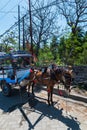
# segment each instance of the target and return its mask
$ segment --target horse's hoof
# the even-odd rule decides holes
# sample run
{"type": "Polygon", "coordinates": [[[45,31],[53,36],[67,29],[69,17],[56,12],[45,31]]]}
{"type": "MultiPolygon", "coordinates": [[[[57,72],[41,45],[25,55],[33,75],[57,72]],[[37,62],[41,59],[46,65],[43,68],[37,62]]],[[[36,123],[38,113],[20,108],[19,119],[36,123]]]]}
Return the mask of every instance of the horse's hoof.
{"type": "Polygon", "coordinates": [[[48,107],[49,106],[52,104],[48,103],[48,107]]]}
{"type": "Polygon", "coordinates": [[[35,95],[36,94],[32,93],[32,96],[35,97],[35,95]]]}
{"type": "Polygon", "coordinates": [[[30,97],[30,93],[28,93],[28,97],[30,97]]]}
{"type": "Polygon", "coordinates": [[[55,107],[54,106],[54,103],[52,101],[51,106],[55,107]]]}

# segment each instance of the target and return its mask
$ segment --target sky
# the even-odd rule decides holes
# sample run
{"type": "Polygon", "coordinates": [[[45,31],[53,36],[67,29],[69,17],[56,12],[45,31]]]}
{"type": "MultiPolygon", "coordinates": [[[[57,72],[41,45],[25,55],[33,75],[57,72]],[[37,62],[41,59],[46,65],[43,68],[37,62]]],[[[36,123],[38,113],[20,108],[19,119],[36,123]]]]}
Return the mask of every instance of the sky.
{"type": "MultiPolygon", "coordinates": [[[[29,8],[29,0],[0,0],[0,35],[1,35],[6,31],[13,25],[18,21],[18,4],[20,7],[20,18],[24,16],[29,8]]],[[[64,28],[63,25],[65,26],[65,24],[63,23],[65,23],[63,18],[59,20],[58,18],[58,22],[62,25],[62,28],[64,28]]]]}
{"type": "Polygon", "coordinates": [[[26,12],[28,8],[28,0],[0,0],[0,35],[1,35],[13,25],[14,25],[14,23],[18,21],[18,4],[20,7],[20,15],[23,16],[26,12]]]}

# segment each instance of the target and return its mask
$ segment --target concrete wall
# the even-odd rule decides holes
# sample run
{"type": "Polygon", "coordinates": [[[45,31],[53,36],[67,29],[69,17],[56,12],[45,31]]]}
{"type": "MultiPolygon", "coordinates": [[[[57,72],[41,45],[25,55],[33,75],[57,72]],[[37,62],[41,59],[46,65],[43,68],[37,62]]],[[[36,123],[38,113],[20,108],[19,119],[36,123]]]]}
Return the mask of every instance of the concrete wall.
{"type": "Polygon", "coordinates": [[[74,71],[76,74],[75,81],[78,82],[82,82],[86,81],[87,83],[87,66],[73,66],[74,71]]]}

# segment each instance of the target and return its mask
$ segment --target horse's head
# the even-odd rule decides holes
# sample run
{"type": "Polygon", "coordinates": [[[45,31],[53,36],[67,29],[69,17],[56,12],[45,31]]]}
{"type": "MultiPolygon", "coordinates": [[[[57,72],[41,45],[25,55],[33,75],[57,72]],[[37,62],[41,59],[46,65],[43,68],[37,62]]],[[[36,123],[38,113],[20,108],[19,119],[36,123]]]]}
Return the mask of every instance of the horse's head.
{"type": "Polygon", "coordinates": [[[33,68],[30,69],[30,73],[29,77],[30,81],[34,81],[33,80],[35,76],[35,72],[33,68]]]}
{"type": "Polygon", "coordinates": [[[56,81],[58,82],[62,80],[63,74],[62,69],[61,69],[57,67],[53,70],[53,71],[55,75],[56,81]]]}
{"type": "Polygon", "coordinates": [[[72,80],[72,79],[71,75],[68,71],[64,73],[64,79],[65,77],[64,82],[65,88],[68,90],[70,90],[70,88],[72,80]]]}
{"type": "Polygon", "coordinates": [[[38,69],[34,69],[34,74],[33,72],[34,76],[33,80],[35,84],[38,84],[39,83],[39,79],[41,79],[42,73],[42,71],[38,69]]]}
{"type": "Polygon", "coordinates": [[[70,69],[65,70],[63,72],[63,77],[64,75],[63,79],[64,78],[63,82],[64,81],[65,88],[70,91],[69,92],[71,91],[71,85],[75,77],[75,71],[74,73],[73,69],[68,70],[70,69]]]}

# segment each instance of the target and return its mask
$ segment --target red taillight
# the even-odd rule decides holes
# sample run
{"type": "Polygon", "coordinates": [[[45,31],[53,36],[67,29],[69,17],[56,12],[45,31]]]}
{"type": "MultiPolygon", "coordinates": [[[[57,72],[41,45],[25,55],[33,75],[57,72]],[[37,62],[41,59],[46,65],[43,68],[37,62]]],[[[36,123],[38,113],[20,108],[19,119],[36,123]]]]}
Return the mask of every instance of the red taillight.
{"type": "Polygon", "coordinates": [[[34,70],[30,69],[30,73],[34,72],[32,71],[34,70]]]}

